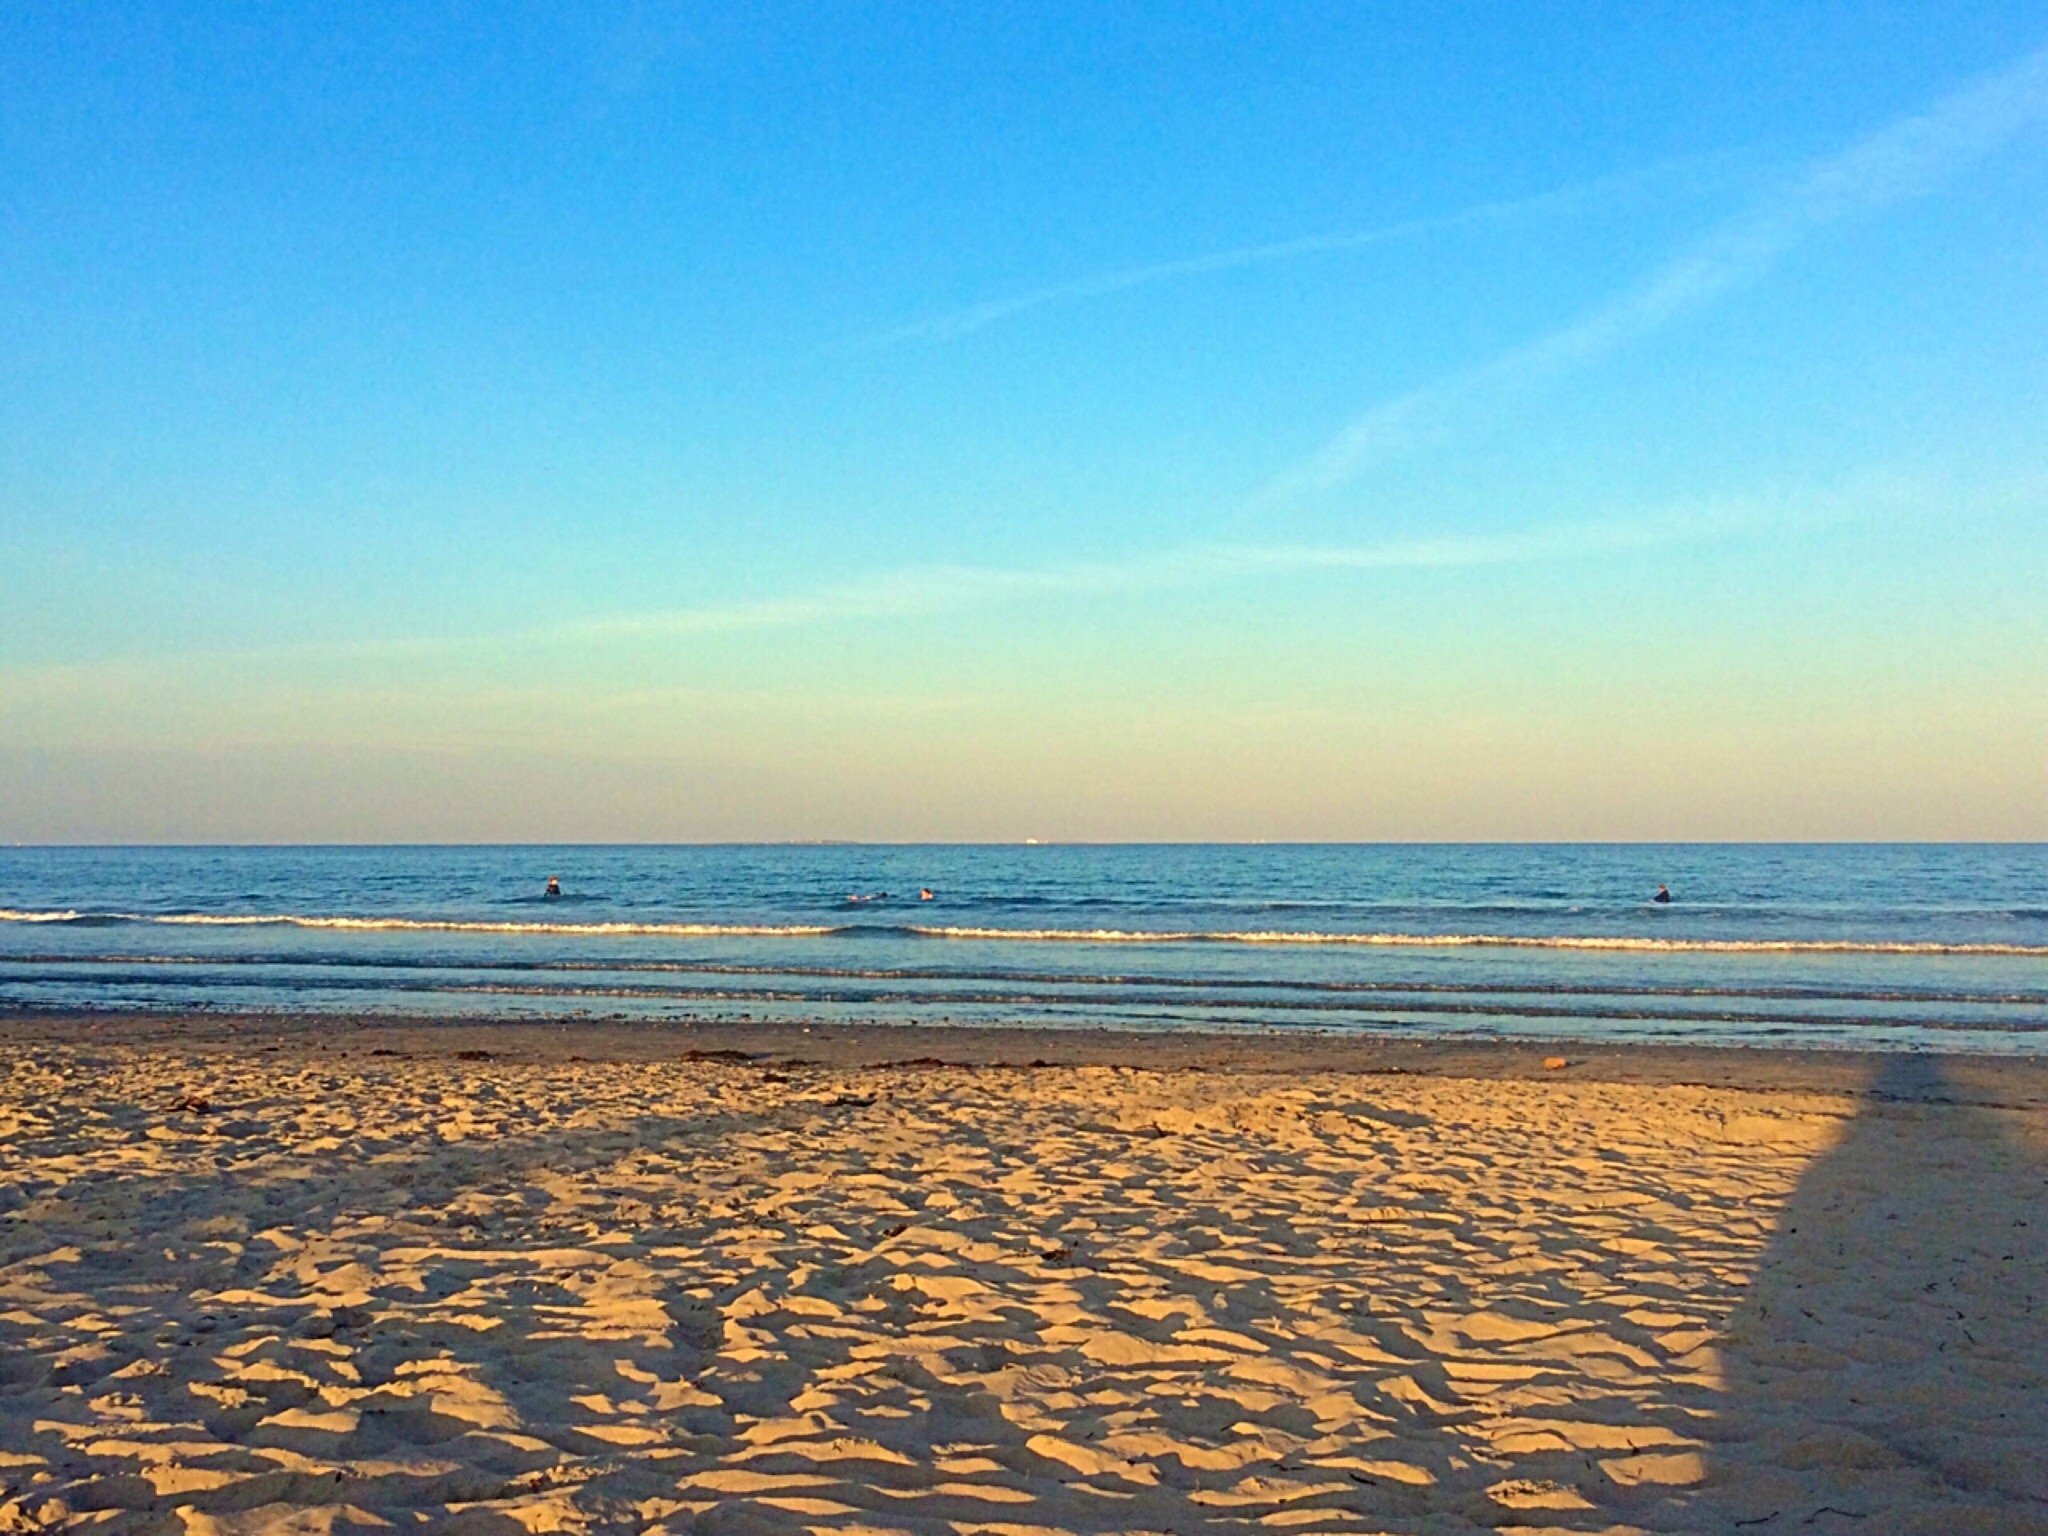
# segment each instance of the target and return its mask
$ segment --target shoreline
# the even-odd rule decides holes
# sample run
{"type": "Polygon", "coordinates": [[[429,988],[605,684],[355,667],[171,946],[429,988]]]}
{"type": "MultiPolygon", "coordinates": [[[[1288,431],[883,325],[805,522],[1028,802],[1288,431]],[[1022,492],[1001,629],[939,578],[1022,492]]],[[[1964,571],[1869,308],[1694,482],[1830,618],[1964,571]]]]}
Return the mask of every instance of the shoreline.
{"type": "Polygon", "coordinates": [[[82,1042],[227,1050],[304,1045],[344,1060],[352,1053],[397,1053],[410,1057],[505,1061],[509,1064],[720,1061],[766,1068],[805,1066],[844,1070],[912,1066],[1022,1070],[1092,1066],[1165,1072],[1312,1073],[1439,1077],[1483,1081],[1573,1081],[1715,1088],[1747,1092],[1860,1094],[1901,1059],[1926,1064],[1925,1082],[1881,1091],[1926,1102],[2019,1108],[2048,1107],[2048,1057],[1921,1050],[1857,1050],[1833,1047],[1589,1040],[1578,1038],[1464,1040],[1330,1032],[1134,1030],[1078,1026],[657,1020],[539,1020],[517,1017],[153,1010],[0,1010],[0,1047],[82,1042]]]}

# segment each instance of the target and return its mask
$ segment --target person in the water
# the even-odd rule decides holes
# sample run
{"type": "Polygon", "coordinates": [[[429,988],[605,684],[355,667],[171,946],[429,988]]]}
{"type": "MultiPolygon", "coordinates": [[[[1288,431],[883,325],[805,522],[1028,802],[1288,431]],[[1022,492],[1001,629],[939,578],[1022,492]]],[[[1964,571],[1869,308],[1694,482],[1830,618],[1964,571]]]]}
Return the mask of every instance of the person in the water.
{"type": "Polygon", "coordinates": [[[545,897],[550,898],[559,898],[562,894],[559,878],[551,874],[547,880],[545,888],[545,897]]]}
{"type": "Polygon", "coordinates": [[[920,901],[930,901],[935,899],[935,894],[931,888],[921,888],[919,895],[920,901]]]}
{"type": "Polygon", "coordinates": [[[1654,903],[1667,904],[1673,900],[1667,886],[1660,884],[1655,894],[1651,899],[1654,903]]]}

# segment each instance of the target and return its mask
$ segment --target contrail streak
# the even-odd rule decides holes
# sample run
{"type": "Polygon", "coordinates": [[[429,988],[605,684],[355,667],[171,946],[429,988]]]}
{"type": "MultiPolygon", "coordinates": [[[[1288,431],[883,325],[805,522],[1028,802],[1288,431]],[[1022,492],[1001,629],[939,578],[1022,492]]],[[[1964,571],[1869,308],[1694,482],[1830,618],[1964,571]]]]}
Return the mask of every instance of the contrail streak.
{"type": "Polygon", "coordinates": [[[1258,499],[1266,501],[1338,487],[1387,454],[1440,434],[1495,392],[1591,363],[1657,331],[1678,317],[1763,274],[1779,256],[1819,229],[1929,193],[1959,170],[1984,158],[2048,118],[2048,47],[1945,98],[1925,113],[1897,121],[1808,166],[1785,187],[1620,295],[1575,321],[1493,358],[1370,408],[1329,440],[1319,451],[1273,480],[1258,499]]]}
{"type": "Polygon", "coordinates": [[[1136,265],[977,303],[900,325],[847,343],[840,351],[863,352],[916,342],[938,343],[957,339],[1029,311],[1106,296],[1184,278],[1376,246],[1464,227],[1497,223],[1558,212],[1649,182],[1669,180],[1681,170],[1696,181],[1702,167],[1728,157],[1696,157],[1593,180],[1521,198],[1489,201],[1444,215],[1405,220],[1367,230],[1260,243],[1173,260],[1136,265]]]}

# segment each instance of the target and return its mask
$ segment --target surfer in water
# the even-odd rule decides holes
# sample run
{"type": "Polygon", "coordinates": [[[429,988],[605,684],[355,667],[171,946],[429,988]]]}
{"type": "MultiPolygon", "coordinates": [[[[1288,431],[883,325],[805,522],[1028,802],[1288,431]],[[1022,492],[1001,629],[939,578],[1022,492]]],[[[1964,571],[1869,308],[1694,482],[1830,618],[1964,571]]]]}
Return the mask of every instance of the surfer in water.
{"type": "Polygon", "coordinates": [[[551,874],[547,879],[544,893],[546,898],[559,898],[562,894],[559,878],[551,874]]]}
{"type": "Polygon", "coordinates": [[[1654,904],[1669,904],[1673,899],[1666,885],[1660,884],[1651,900],[1654,904]]]}

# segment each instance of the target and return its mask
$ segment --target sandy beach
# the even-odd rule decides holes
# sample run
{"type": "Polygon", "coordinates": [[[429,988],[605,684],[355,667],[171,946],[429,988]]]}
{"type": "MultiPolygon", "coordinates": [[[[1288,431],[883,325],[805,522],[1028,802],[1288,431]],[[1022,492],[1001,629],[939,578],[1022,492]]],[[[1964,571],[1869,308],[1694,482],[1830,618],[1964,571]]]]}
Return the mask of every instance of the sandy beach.
{"type": "Polygon", "coordinates": [[[0,1020],[0,1531],[1190,1532],[2048,1531],[2048,1065],[1985,1059],[961,1030],[434,1025],[347,1020],[99,1017],[0,1020]]]}

